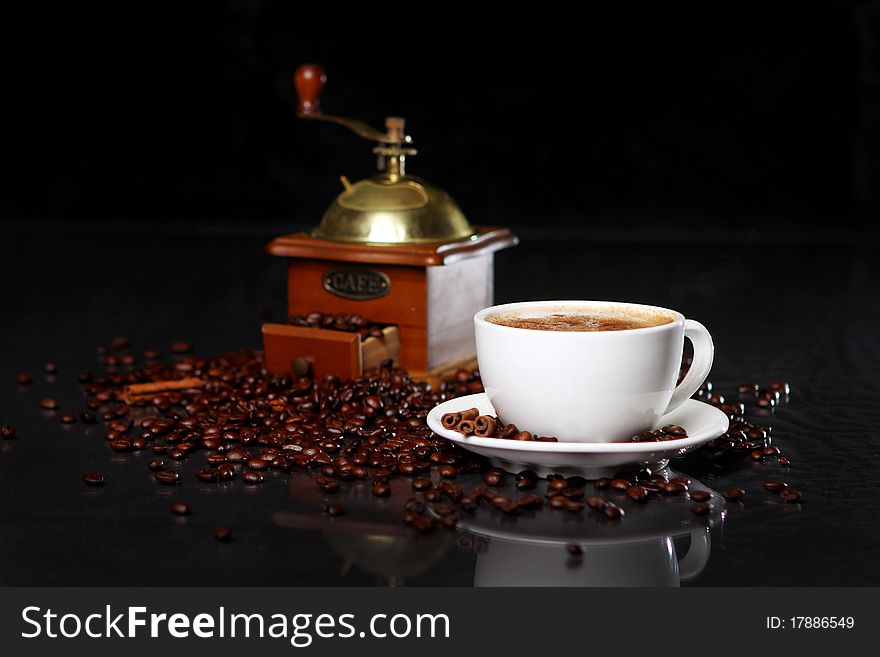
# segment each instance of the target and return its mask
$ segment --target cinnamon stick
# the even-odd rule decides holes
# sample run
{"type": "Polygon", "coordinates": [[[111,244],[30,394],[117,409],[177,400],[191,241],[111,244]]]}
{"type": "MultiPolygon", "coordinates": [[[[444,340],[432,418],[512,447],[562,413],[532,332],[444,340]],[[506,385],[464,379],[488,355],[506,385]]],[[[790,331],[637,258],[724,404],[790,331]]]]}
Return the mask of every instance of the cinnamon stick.
{"type": "Polygon", "coordinates": [[[204,386],[204,382],[197,377],[187,377],[180,379],[136,384],[132,384],[125,387],[123,391],[123,397],[127,404],[143,399],[148,399],[159,395],[186,389],[197,388],[204,386]]]}

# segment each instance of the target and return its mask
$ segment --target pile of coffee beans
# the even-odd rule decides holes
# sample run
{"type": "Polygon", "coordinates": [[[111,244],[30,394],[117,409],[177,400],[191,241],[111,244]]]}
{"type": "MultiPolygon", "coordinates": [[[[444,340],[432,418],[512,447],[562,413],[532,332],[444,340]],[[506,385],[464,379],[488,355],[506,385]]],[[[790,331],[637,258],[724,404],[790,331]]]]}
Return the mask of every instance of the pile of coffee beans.
{"type": "Polygon", "coordinates": [[[383,330],[388,324],[381,324],[365,318],[358,314],[332,314],[317,312],[313,312],[306,315],[300,315],[294,314],[289,317],[289,323],[295,326],[326,329],[330,330],[359,333],[362,338],[372,337],[383,338],[383,330]]]}
{"type": "MultiPolygon", "coordinates": [[[[309,471],[324,495],[334,495],[350,482],[368,480],[374,497],[391,496],[391,479],[408,477],[412,494],[403,504],[403,521],[419,532],[455,527],[459,516],[485,505],[509,517],[549,507],[551,512],[569,514],[594,513],[607,521],[621,522],[626,512],[620,503],[645,504],[654,499],[676,497],[689,500],[691,512],[703,516],[713,510],[713,496],[703,489],[693,489],[687,476],[668,478],[649,470],[627,471],[593,481],[557,475],[541,478],[529,470],[512,475],[431,432],[424,421],[429,410],[444,400],[483,391],[478,371],[461,370],[437,389],[413,380],[407,371],[388,363],[350,381],[331,376],[318,380],[292,374],[274,375],[266,369],[261,351],[241,350],[213,358],[194,357],[190,343],[174,343],[175,363],[158,363],[159,350],[144,351],[144,365],[139,367],[126,339],[118,338],[99,350],[108,369],[104,374],[80,374],[87,408],[78,414],[66,411],[59,416],[62,422],[104,423],[107,448],[117,452],[150,450],[155,456],[147,466],[159,485],[178,486],[182,474],[166,466],[171,461],[198,461],[190,476],[205,484],[238,480],[257,487],[269,476],[292,476],[295,471],[309,471]],[[132,384],[165,382],[195,376],[205,383],[199,388],[179,390],[126,404],[122,390],[132,384]],[[455,480],[466,473],[480,474],[483,484],[466,490],[455,480]],[[515,480],[516,496],[504,495],[500,489],[511,475],[515,480]]],[[[720,466],[733,459],[776,464],[786,469],[791,465],[771,439],[771,427],[746,421],[744,402],[729,403],[706,382],[696,396],[724,411],[732,419],[728,432],[701,448],[720,466]]],[[[522,440],[542,440],[472,408],[444,416],[443,423],[464,433],[522,440]]],[[[791,388],[782,381],[763,387],[743,384],[738,393],[759,400],[772,398],[771,407],[787,398],[791,388]]],[[[781,479],[766,481],[763,488],[787,502],[799,502],[802,495],[781,479]]],[[[684,428],[671,425],[637,436],[633,440],[671,440],[687,436],[684,428]]],[[[346,514],[340,502],[325,503],[319,510],[333,518],[346,514]]],[[[103,473],[89,471],[81,478],[87,486],[105,486],[103,473]]],[[[336,326],[336,318],[312,313],[307,325],[336,326]]],[[[737,487],[722,493],[728,501],[741,501],[746,491],[737,487]]],[[[57,400],[45,397],[38,405],[48,413],[60,409],[57,400]]],[[[186,502],[176,501],[170,510],[178,516],[192,512],[186,502]]],[[[218,541],[232,541],[232,530],[222,526],[214,532],[218,541]]],[[[369,321],[346,315],[345,326],[370,326],[369,321]]],[[[0,427],[4,439],[17,436],[10,425],[0,427]]],[[[20,385],[31,377],[21,374],[15,380],[20,385]]]]}
{"type": "Polygon", "coordinates": [[[480,415],[478,409],[471,408],[458,412],[445,413],[440,420],[444,428],[457,432],[467,437],[471,436],[525,441],[558,442],[556,437],[543,437],[534,435],[527,431],[521,431],[513,424],[505,424],[496,417],[489,415],[480,415]]]}

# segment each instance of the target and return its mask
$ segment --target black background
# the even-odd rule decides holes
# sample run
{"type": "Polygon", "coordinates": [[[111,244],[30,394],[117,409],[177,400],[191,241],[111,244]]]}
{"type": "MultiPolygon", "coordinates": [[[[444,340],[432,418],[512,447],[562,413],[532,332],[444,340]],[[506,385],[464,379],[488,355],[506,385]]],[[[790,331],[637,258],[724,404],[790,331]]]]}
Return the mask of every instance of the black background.
{"type": "Polygon", "coordinates": [[[364,119],[380,127],[385,115],[404,115],[420,152],[409,169],[449,190],[474,223],[555,229],[783,231],[786,235],[830,228],[840,231],[870,227],[876,211],[880,121],[878,43],[879,4],[875,2],[723,3],[532,3],[340,4],[342,3],[238,2],[49,5],[37,2],[4,12],[0,26],[3,104],[0,216],[16,228],[42,218],[57,222],[191,220],[206,228],[240,220],[268,225],[312,225],[339,189],[340,173],[354,180],[370,174],[375,163],[369,145],[340,127],[297,121],[291,74],[303,61],[322,63],[330,78],[323,99],[325,111],[364,119]]]}

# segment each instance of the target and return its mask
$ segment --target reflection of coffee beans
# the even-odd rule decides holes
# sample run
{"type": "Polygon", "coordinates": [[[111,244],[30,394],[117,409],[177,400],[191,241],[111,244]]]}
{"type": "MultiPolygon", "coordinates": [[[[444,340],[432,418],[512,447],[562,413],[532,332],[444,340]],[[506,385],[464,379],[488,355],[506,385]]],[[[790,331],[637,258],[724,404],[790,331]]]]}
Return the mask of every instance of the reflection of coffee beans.
{"type": "Polygon", "coordinates": [[[541,314],[535,314],[535,310],[518,312],[513,311],[496,314],[487,318],[490,323],[515,328],[535,330],[573,332],[619,331],[645,328],[667,324],[674,320],[673,316],[661,312],[653,313],[623,308],[610,307],[606,310],[589,307],[573,307],[540,308],[541,314]]]}

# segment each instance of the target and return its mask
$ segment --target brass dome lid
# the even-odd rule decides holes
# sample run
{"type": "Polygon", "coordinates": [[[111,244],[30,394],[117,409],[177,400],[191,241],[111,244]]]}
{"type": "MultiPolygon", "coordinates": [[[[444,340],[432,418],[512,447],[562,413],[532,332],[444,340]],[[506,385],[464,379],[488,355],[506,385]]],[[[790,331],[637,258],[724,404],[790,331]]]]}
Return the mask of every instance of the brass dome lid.
{"type": "Polygon", "coordinates": [[[443,190],[417,177],[384,172],[352,184],[343,179],[346,189],[337,197],[324,214],[319,225],[310,233],[315,238],[351,243],[376,244],[409,244],[456,241],[470,238],[476,232],[453,199],[443,190]]]}
{"type": "Polygon", "coordinates": [[[364,139],[379,144],[372,150],[378,157],[380,173],[353,184],[341,176],[345,190],[337,197],[324,214],[320,223],[310,234],[319,239],[349,243],[387,245],[447,242],[467,239],[477,234],[452,198],[442,190],[418,178],[405,174],[406,156],[416,155],[411,137],[405,134],[405,119],[398,117],[386,117],[384,133],[358,120],[326,114],[321,111],[320,98],[326,78],[323,68],[313,64],[304,64],[298,68],[294,78],[298,96],[297,115],[302,118],[323,121],[345,126],[364,139]]]}

